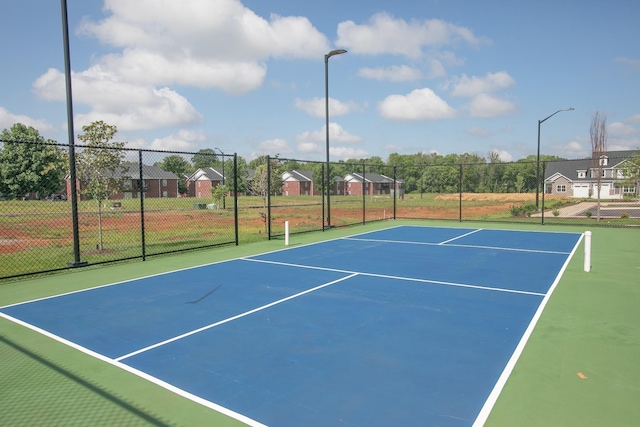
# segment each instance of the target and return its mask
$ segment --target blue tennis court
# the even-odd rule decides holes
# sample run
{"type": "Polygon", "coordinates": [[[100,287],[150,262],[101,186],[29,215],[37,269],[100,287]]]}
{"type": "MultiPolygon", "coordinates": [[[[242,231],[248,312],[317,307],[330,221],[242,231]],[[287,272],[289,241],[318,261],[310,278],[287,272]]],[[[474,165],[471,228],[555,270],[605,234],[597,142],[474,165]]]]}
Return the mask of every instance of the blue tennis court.
{"type": "Polygon", "coordinates": [[[550,295],[581,239],[581,234],[460,228],[402,226],[143,278],[0,308],[0,314],[251,425],[290,426],[389,426],[465,426],[481,424],[550,295]]]}

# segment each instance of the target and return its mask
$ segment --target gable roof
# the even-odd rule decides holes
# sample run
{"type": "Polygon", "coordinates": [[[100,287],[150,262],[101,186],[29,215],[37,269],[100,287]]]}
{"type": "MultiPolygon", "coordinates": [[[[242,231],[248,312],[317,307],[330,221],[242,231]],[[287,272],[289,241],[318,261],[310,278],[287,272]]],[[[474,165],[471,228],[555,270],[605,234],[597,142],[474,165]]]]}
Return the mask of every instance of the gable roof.
{"type": "Polygon", "coordinates": [[[287,180],[291,179],[296,181],[305,182],[313,182],[313,171],[301,171],[293,170],[291,171],[287,171],[282,174],[283,180],[287,180]]]}
{"type": "Polygon", "coordinates": [[[393,183],[394,181],[393,179],[383,175],[375,173],[367,173],[363,175],[362,173],[355,173],[355,172],[346,175],[344,179],[347,181],[363,182],[364,181],[370,183],[393,183]]]}
{"type": "MultiPolygon", "coordinates": [[[[593,179],[588,172],[593,169],[593,162],[591,158],[583,159],[547,162],[544,177],[545,181],[550,180],[556,173],[565,176],[570,182],[579,181],[591,182],[593,179]],[[577,175],[577,171],[586,171],[585,177],[580,179],[577,175]]],[[[638,151],[632,150],[627,150],[623,151],[608,151],[603,155],[610,160],[607,165],[602,169],[613,169],[633,156],[638,154],[638,151]]],[[[604,180],[612,180],[612,178],[608,178],[604,180]]]]}
{"type": "Polygon", "coordinates": [[[208,168],[200,168],[193,173],[187,180],[192,181],[198,180],[203,178],[207,180],[214,181],[222,181],[223,179],[222,168],[206,167],[208,168]]]}

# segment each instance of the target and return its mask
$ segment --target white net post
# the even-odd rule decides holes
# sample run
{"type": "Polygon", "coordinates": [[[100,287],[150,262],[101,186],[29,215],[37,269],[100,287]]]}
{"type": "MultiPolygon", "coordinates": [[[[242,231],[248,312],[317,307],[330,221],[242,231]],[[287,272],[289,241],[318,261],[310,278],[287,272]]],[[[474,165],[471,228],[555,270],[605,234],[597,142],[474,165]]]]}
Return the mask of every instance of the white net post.
{"type": "Polygon", "coordinates": [[[285,221],[285,246],[288,246],[289,244],[289,221],[285,221]]]}
{"type": "Polygon", "coordinates": [[[586,231],[584,234],[585,238],[584,245],[584,271],[586,272],[590,272],[591,266],[591,239],[592,235],[591,231],[586,231]]]}

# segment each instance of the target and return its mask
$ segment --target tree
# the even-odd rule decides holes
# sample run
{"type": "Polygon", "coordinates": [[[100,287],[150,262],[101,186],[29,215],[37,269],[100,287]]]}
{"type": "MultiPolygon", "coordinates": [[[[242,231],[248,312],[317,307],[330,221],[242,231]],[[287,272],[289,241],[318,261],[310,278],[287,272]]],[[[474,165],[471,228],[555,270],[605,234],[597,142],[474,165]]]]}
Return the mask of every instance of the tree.
{"type": "Polygon", "coordinates": [[[193,167],[197,170],[197,169],[211,167],[215,166],[218,159],[217,155],[213,149],[208,148],[206,149],[202,149],[197,152],[192,158],[193,167]]]}
{"type": "Polygon", "coordinates": [[[282,175],[279,158],[269,158],[269,156],[263,156],[259,158],[265,162],[255,167],[255,173],[251,185],[251,189],[252,193],[260,195],[263,199],[265,209],[266,207],[269,186],[271,191],[271,195],[279,194],[282,190],[282,175]],[[267,160],[269,163],[269,167],[267,167],[267,160]]]}
{"type": "Polygon", "coordinates": [[[607,146],[606,117],[597,110],[592,117],[590,129],[590,135],[592,150],[592,166],[593,170],[596,175],[597,195],[597,221],[600,221],[601,189],[602,177],[604,169],[607,146]]]}
{"type": "Polygon", "coordinates": [[[24,197],[31,193],[35,193],[40,197],[60,192],[64,186],[64,177],[66,170],[64,153],[54,145],[55,141],[44,139],[35,128],[26,126],[20,123],[16,123],[9,129],[4,129],[0,135],[0,139],[4,142],[4,148],[0,150],[0,191],[5,197],[14,198],[24,197]]]}
{"type": "Polygon", "coordinates": [[[166,171],[172,172],[178,176],[178,189],[180,193],[187,193],[187,188],[185,176],[195,171],[191,164],[180,155],[171,155],[164,158],[162,162],[155,163],[155,165],[166,171]]]}
{"type": "Polygon", "coordinates": [[[109,125],[102,121],[96,121],[82,128],[83,134],[78,135],[78,139],[87,146],[77,153],[76,157],[77,179],[81,184],[79,192],[96,201],[98,212],[98,249],[103,251],[102,212],[102,203],[112,195],[122,190],[124,169],[121,164],[124,157],[124,142],[111,142],[117,131],[116,126],[109,125]]]}

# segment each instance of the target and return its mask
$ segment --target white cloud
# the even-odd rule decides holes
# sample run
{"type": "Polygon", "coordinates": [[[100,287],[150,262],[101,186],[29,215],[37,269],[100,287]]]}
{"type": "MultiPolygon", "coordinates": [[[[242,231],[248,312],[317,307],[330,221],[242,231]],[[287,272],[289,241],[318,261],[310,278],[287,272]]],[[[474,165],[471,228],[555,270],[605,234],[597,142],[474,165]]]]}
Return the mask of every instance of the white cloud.
{"type": "Polygon", "coordinates": [[[612,136],[626,136],[633,135],[639,133],[639,130],[632,125],[627,123],[619,122],[614,122],[607,125],[608,133],[612,136]]]}
{"type": "MultiPolygon", "coordinates": [[[[330,121],[329,126],[330,143],[334,143],[337,142],[351,144],[361,142],[362,138],[358,136],[351,134],[342,128],[339,124],[330,121]]],[[[322,126],[321,130],[313,131],[306,131],[296,136],[296,138],[298,145],[303,144],[313,143],[317,144],[326,142],[326,126],[322,126]]]]}
{"type": "Polygon", "coordinates": [[[468,106],[470,115],[473,117],[488,118],[499,116],[504,116],[510,114],[515,111],[516,107],[514,103],[506,100],[500,99],[492,95],[486,94],[481,94],[472,99],[472,100],[468,106]]]}
{"type": "Polygon", "coordinates": [[[513,161],[513,157],[510,153],[505,150],[499,150],[495,149],[491,152],[498,154],[499,158],[502,162],[511,162],[513,161]]]}
{"type": "Polygon", "coordinates": [[[362,158],[368,156],[368,152],[363,149],[359,149],[351,147],[330,147],[330,153],[333,158],[347,159],[352,158],[362,158]]]}
{"type": "MultiPolygon", "coordinates": [[[[295,107],[314,117],[325,117],[326,113],[326,109],[325,98],[318,98],[317,97],[307,100],[295,99],[295,107]]],[[[330,97],[329,100],[329,109],[330,117],[341,116],[356,110],[362,110],[353,102],[345,103],[330,97]]]]}
{"type": "Polygon", "coordinates": [[[482,94],[491,93],[505,89],[515,84],[515,80],[507,73],[502,71],[495,73],[489,73],[484,77],[479,77],[475,76],[469,77],[463,74],[462,76],[451,83],[453,87],[451,94],[452,96],[473,97],[482,94]]]}
{"type": "MultiPolygon", "coordinates": [[[[166,87],[157,89],[151,86],[125,82],[110,73],[103,72],[102,67],[94,66],[83,72],[72,74],[74,102],[91,105],[91,112],[76,115],[77,122],[81,126],[96,120],[102,120],[117,126],[119,130],[127,131],[192,124],[201,121],[201,116],[185,98],[176,92],[166,87]]],[[[50,69],[33,83],[34,92],[41,98],[60,101],[65,99],[64,75],[56,69],[50,69]]]]}
{"type": "Polygon", "coordinates": [[[384,68],[363,68],[359,70],[358,75],[364,78],[384,81],[384,80],[397,82],[408,81],[414,81],[422,79],[422,72],[418,69],[404,65],[399,66],[395,65],[384,68]]]}
{"type": "Polygon", "coordinates": [[[179,151],[197,151],[198,143],[206,140],[206,136],[202,132],[186,129],[181,129],[178,133],[169,135],[162,138],[157,138],[152,141],[150,148],[156,150],[179,151]]]}
{"type": "Polygon", "coordinates": [[[79,29],[81,33],[96,37],[100,42],[123,49],[121,53],[107,56],[99,60],[105,68],[111,72],[136,81],[143,79],[147,84],[158,85],[178,83],[202,87],[216,87],[231,93],[243,93],[262,85],[266,71],[265,60],[271,57],[317,58],[329,49],[329,41],[304,17],[287,17],[273,15],[267,20],[257,15],[237,0],[185,0],[178,2],[164,2],[159,8],[156,0],[109,0],[104,8],[110,15],[97,23],[86,18],[79,29]]]}
{"type": "Polygon", "coordinates": [[[34,119],[28,116],[13,114],[4,108],[0,106],[0,130],[5,129],[10,129],[14,124],[18,123],[35,128],[41,135],[44,133],[54,131],[56,128],[45,120],[34,119]]]}
{"type": "Polygon", "coordinates": [[[379,112],[385,118],[393,120],[436,120],[455,117],[455,110],[439,97],[429,88],[417,89],[406,95],[390,95],[378,105],[379,112]]]}
{"type": "Polygon", "coordinates": [[[257,144],[257,148],[262,152],[271,153],[277,153],[279,154],[290,153],[293,151],[290,147],[286,140],[280,138],[271,139],[262,141],[257,144]]]}
{"type": "Polygon", "coordinates": [[[397,19],[386,13],[377,13],[370,18],[368,24],[360,25],[352,21],[341,22],[337,28],[338,38],[336,45],[343,46],[351,52],[361,54],[394,54],[415,58],[423,55],[423,49],[431,47],[435,48],[462,42],[472,45],[477,45],[486,41],[476,36],[470,29],[436,19],[420,21],[414,20],[408,22],[402,19],[397,19]]]}

